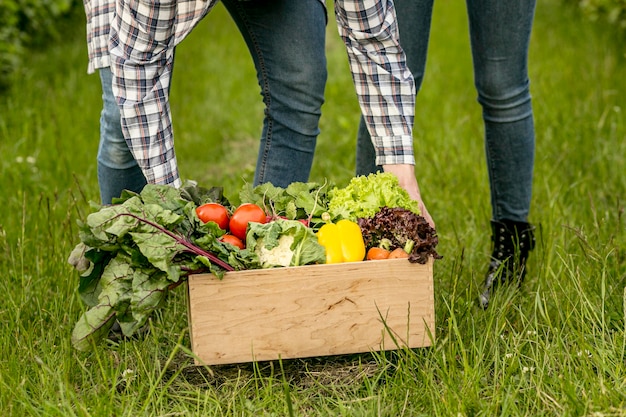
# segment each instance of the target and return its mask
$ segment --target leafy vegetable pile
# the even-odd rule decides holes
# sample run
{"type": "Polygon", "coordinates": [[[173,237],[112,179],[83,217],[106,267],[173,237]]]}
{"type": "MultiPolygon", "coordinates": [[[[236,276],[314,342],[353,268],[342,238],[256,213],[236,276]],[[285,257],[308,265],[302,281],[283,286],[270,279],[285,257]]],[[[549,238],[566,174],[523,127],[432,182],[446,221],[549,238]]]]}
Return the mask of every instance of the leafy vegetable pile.
{"type": "Polygon", "coordinates": [[[219,187],[206,189],[190,183],[179,189],[168,186],[148,184],[139,194],[126,191],[109,206],[93,205],[95,211],[79,222],[80,243],[73,250],[68,261],[80,272],[79,295],[88,308],[77,321],[72,334],[72,343],[78,350],[86,350],[95,342],[105,338],[116,320],[125,336],[132,336],[163,303],[169,291],[186,281],[187,275],[209,272],[221,278],[226,271],[326,263],[326,248],[319,243],[316,232],[332,221],[358,221],[367,247],[379,245],[382,239],[404,247],[411,241],[409,261],[426,263],[428,256],[440,257],[434,249],[438,242],[435,232],[419,214],[418,206],[399,185],[396,177],[391,174],[381,173],[353,179],[346,188],[339,188],[331,184],[295,183],[283,189],[267,183],[256,187],[247,184],[238,195],[243,204],[256,204],[267,214],[265,221],[248,223],[243,246],[227,243],[225,225],[228,219],[222,215],[219,222],[209,221],[205,223],[199,218],[216,214],[203,212],[201,206],[211,203],[210,208],[236,212],[219,187]]]}
{"type": "Polygon", "coordinates": [[[411,211],[416,214],[420,214],[418,203],[410,198],[408,194],[400,185],[396,176],[389,173],[377,173],[353,178],[345,188],[334,187],[329,193],[329,200],[328,210],[333,218],[343,218],[355,221],[359,218],[365,218],[373,216],[382,207],[400,207],[411,211]]]}
{"type": "Polygon", "coordinates": [[[207,190],[191,187],[176,189],[171,187],[149,185],[140,195],[126,192],[116,205],[106,206],[88,216],[84,222],[79,222],[79,235],[81,240],[70,256],[69,262],[81,272],[79,294],[89,308],[77,322],[72,335],[72,341],[75,347],[81,350],[86,349],[92,339],[97,340],[107,335],[115,320],[120,323],[123,333],[130,336],[145,323],[148,317],[163,301],[168,290],[181,283],[182,278],[190,273],[208,271],[218,274],[242,265],[236,258],[236,254],[228,252],[216,239],[202,239],[206,235],[219,234],[219,228],[212,223],[202,224],[193,213],[199,199],[221,200],[220,189],[207,190]]]}
{"type": "Polygon", "coordinates": [[[442,258],[435,249],[438,243],[438,238],[435,231],[423,217],[403,208],[382,207],[372,218],[359,218],[358,221],[366,247],[374,247],[387,245],[393,248],[403,248],[409,255],[409,261],[423,264],[427,262],[430,256],[436,259],[442,258]]]}

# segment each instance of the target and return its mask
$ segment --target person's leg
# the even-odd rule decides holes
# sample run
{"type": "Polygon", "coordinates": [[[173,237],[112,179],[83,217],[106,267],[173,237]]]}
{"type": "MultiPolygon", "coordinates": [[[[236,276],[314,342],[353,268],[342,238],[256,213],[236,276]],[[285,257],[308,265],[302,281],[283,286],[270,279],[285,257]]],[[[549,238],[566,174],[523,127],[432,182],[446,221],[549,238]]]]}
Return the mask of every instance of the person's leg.
{"type": "Polygon", "coordinates": [[[487,307],[493,287],[499,282],[516,281],[521,282],[525,274],[525,266],[528,255],[534,246],[533,228],[528,222],[531,199],[534,162],[535,136],[528,73],[528,52],[536,0],[467,0],[475,81],[479,102],[482,106],[485,131],[485,147],[491,193],[492,215],[492,254],[483,292],[480,297],[481,306],[487,307]]]}
{"type": "Polygon", "coordinates": [[[130,151],[123,136],[121,128],[120,112],[112,92],[112,75],[109,68],[99,69],[102,87],[103,108],[100,119],[100,138],[97,161],[98,180],[102,204],[111,204],[113,198],[119,197],[124,189],[136,192],[140,192],[146,184],[146,180],[130,151]]]}
{"type": "Polygon", "coordinates": [[[254,184],[269,182],[277,186],[285,187],[291,183],[308,181],[314,155],[327,75],[325,51],[326,12],[319,0],[259,0],[244,2],[233,0],[223,0],[224,4],[243,35],[254,61],[263,100],[266,106],[254,184]]]}
{"type": "MultiPolygon", "coordinates": [[[[424,76],[433,7],[433,0],[395,0],[395,5],[400,36],[400,42],[407,58],[407,64],[415,79],[416,92],[419,92],[424,76]]],[[[375,151],[363,117],[361,117],[358,130],[357,139],[356,162],[356,175],[367,175],[378,171],[382,171],[382,167],[375,165],[375,151]]]]}
{"type": "Polygon", "coordinates": [[[485,145],[491,190],[492,214],[494,221],[509,220],[519,222],[527,222],[530,208],[535,144],[534,126],[528,75],[528,51],[535,6],[535,0],[467,0],[476,88],[478,92],[478,100],[482,107],[485,130],[485,145]]]}

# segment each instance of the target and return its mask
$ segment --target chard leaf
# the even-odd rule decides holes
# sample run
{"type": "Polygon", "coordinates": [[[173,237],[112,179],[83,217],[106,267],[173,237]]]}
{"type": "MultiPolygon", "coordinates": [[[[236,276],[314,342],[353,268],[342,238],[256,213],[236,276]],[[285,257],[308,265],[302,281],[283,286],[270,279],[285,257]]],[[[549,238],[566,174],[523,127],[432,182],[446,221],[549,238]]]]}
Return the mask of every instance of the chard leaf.
{"type": "Polygon", "coordinates": [[[119,198],[112,198],[112,204],[114,205],[118,205],[122,204],[127,200],[133,197],[140,197],[140,194],[133,191],[128,190],[124,189],[124,191],[123,189],[119,198]]]}
{"type": "Polygon", "coordinates": [[[154,184],[144,188],[140,194],[142,202],[146,205],[156,205],[166,210],[173,211],[181,210],[189,201],[182,198],[180,190],[171,186],[154,184]]]}
{"type": "Polygon", "coordinates": [[[99,283],[101,290],[98,296],[98,304],[92,307],[83,314],[76,323],[72,335],[72,343],[77,350],[86,350],[93,343],[106,336],[112,325],[117,314],[123,314],[130,302],[130,291],[132,287],[132,269],[128,263],[128,259],[120,255],[111,260],[105,268],[99,283]]]}
{"type": "Polygon", "coordinates": [[[170,280],[174,282],[178,282],[180,275],[180,267],[174,264],[174,259],[176,255],[185,251],[186,247],[170,236],[165,234],[143,233],[131,233],[132,238],[141,252],[153,266],[166,273],[170,280]]]}
{"type": "MultiPolygon", "coordinates": [[[[210,235],[206,235],[192,241],[193,243],[205,250],[213,253],[234,268],[234,270],[255,269],[260,267],[258,258],[253,251],[246,249],[242,250],[238,249],[233,249],[232,247],[220,242],[210,235]]],[[[224,271],[215,267],[205,256],[199,256],[195,259],[204,266],[209,268],[211,272],[215,273],[221,278],[223,275],[224,271]]],[[[213,225],[219,229],[214,223],[207,223],[213,225]]]]}
{"type": "MultiPolygon", "coordinates": [[[[113,250],[117,247],[119,239],[123,237],[128,231],[133,230],[144,225],[139,223],[138,219],[127,214],[131,213],[126,205],[121,205],[117,206],[107,206],[98,211],[87,216],[85,224],[86,227],[82,228],[81,240],[89,246],[93,247],[113,250]]],[[[132,206],[132,202],[139,200],[135,197],[125,202],[132,206]]]]}
{"type": "Polygon", "coordinates": [[[107,266],[112,257],[111,253],[94,249],[90,249],[85,252],[85,256],[91,263],[91,269],[80,276],[79,289],[78,288],[79,294],[84,303],[89,306],[92,307],[98,304],[98,298],[101,290],[100,279],[106,266],[107,266]]]}
{"type": "Polygon", "coordinates": [[[130,293],[132,289],[132,280],[134,273],[130,260],[127,256],[119,254],[113,258],[105,268],[100,281],[100,285],[102,289],[98,297],[99,305],[109,305],[114,307],[117,312],[122,313],[126,310],[131,298],[130,293]]]}
{"type": "Polygon", "coordinates": [[[126,204],[132,205],[132,201],[139,201],[136,197],[129,200],[123,205],[105,207],[100,211],[90,214],[87,218],[87,224],[90,228],[94,237],[104,242],[115,241],[120,237],[123,237],[128,231],[138,227],[139,223],[136,218],[129,216],[125,216],[129,211],[126,204]]]}
{"type": "Polygon", "coordinates": [[[96,343],[107,335],[115,320],[115,312],[112,306],[101,304],[93,307],[86,311],[78,320],[73,330],[71,338],[71,343],[77,350],[86,351],[91,347],[92,343],[96,343]]]}
{"type": "Polygon", "coordinates": [[[210,272],[214,274],[219,278],[223,278],[225,271],[216,267],[209,259],[204,256],[197,256],[194,260],[197,265],[200,265],[206,269],[206,270],[202,272],[210,272]]]}
{"type": "Polygon", "coordinates": [[[126,313],[122,315],[118,314],[117,317],[123,334],[128,337],[134,336],[135,332],[143,327],[152,313],[160,307],[166,296],[170,282],[168,281],[167,274],[157,269],[135,269],[132,281],[132,287],[130,304],[126,313]]]}
{"type": "MultiPolygon", "coordinates": [[[[165,229],[172,230],[184,220],[183,216],[175,212],[162,207],[156,204],[145,203],[139,213],[142,218],[152,221],[165,229]]],[[[155,230],[148,230],[154,234],[155,230]]],[[[183,206],[179,210],[182,211],[183,206]]]]}
{"type": "Polygon", "coordinates": [[[161,271],[155,269],[150,272],[137,270],[134,275],[132,285],[133,288],[130,307],[132,311],[132,317],[142,326],[153,311],[160,307],[167,294],[168,287],[171,283],[168,279],[167,275],[161,271]]]}

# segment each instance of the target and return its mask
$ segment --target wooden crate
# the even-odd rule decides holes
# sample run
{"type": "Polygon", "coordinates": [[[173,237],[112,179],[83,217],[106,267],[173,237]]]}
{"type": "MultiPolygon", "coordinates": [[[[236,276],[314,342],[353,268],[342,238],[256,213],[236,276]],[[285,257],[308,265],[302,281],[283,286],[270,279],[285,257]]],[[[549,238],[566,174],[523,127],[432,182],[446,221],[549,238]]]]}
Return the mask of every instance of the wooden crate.
{"type": "Polygon", "coordinates": [[[424,265],[411,263],[404,259],[306,266],[230,272],[221,280],[209,273],[189,276],[189,316],[192,350],[197,357],[196,364],[211,365],[356,353],[396,349],[400,347],[412,348],[429,346],[434,335],[434,309],[433,260],[424,265]]]}

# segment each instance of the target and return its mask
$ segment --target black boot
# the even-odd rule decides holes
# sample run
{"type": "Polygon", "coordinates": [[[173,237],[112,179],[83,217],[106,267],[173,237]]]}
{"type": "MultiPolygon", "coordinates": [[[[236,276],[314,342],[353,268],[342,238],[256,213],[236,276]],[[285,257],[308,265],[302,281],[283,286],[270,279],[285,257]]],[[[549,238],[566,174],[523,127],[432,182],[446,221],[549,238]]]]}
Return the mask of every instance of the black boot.
{"type": "Polygon", "coordinates": [[[521,284],[526,274],[526,263],[529,253],[535,247],[534,227],[527,223],[504,220],[500,222],[494,221],[491,222],[492,230],[492,242],[493,248],[490,262],[482,293],[479,295],[479,302],[482,308],[486,309],[489,303],[490,298],[497,285],[507,283],[514,283],[521,284]]]}

